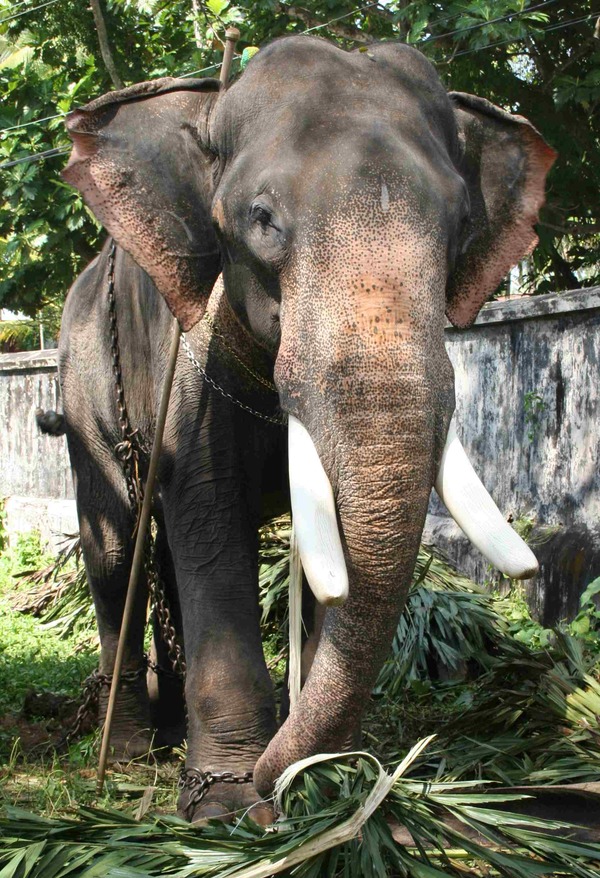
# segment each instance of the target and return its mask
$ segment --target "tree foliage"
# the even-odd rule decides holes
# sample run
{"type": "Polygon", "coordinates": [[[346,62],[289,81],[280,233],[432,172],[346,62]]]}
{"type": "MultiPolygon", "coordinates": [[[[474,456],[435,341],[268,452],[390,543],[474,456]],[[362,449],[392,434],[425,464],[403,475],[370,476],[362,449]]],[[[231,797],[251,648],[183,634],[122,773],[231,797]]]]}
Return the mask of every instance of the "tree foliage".
{"type": "MultiPolygon", "coordinates": [[[[549,181],[548,200],[539,228],[541,243],[534,256],[530,282],[534,292],[567,289],[600,281],[600,114],[600,40],[594,38],[594,0],[393,0],[385,3],[351,0],[302,0],[302,5],[271,0],[207,0],[201,3],[188,0],[101,0],[115,65],[124,84],[161,76],[184,75],[220,62],[222,56],[220,38],[227,22],[234,21],[242,31],[241,49],[286,33],[312,32],[348,48],[365,46],[376,39],[401,39],[421,49],[435,64],[449,88],[477,93],[512,111],[529,117],[560,155],[549,181]]],[[[0,0],[0,86],[5,96],[0,113],[0,162],[5,163],[54,150],[66,150],[69,144],[60,116],[113,87],[101,55],[92,12],[86,4],[55,0],[38,9],[39,0],[0,0]]],[[[76,192],[62,182],[58,173],[66,160],[62,152],[36,161],[24,161],[0,171],[0,305],[32,314],[49,302],[61,301],[74,277],[99,248],[104,234],[76,192]]]]}

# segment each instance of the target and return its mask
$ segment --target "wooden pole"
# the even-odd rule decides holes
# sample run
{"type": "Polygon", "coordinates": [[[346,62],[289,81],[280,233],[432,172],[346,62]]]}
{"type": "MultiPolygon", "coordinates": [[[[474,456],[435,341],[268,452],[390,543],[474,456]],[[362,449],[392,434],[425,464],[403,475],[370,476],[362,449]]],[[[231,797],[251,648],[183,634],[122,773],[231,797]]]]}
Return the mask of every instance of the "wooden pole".
{"type": "Polygon", "coordinates": [[[97,785],[98,796],[102,792],[110,743],[110,738],[114,711],[122,670],[125,647],[135,601],[138,581],[144,562],[145,539],[151,515],[154,484],[162,447],[162,441],[179,347],[180,332],[178,322],[174,320],[168,364],[165,376],[145,489],[143,503],[138,524],[133,558],[114,667],[103,733],[99,762],[97,785]]]}
{"type": "MultiPolygon", "coordinates": [[[[162,448],[162,442],[179,349],[180,331],[178,322],[174,319],[168,363],[163,385],[147,479],[144,491],[144,498],[137,529],[133,560],[129,578],[128,587],[116,654],[100,752],[97,782],[97,795],[101,794],[103,788],[110,743],[110,739],[115,706],[122,670],[125,646],[134,606],[139,576],[143,566],[146,535],[150,520],[155,479],[162,448]]],[[[225,40],[225,49],[220,78],[224,88],[226,88],[236,43],[240,35],[239,29],[233,27],[226,30],[225,40]]]]}
{"type": "Polygon", "coordinates": [[[228,84],[231,66],[233,59],[236,44],[240,36],[240,31],[234,26],[227,28],[225,35],[225,46],[223,60],[220,75],[220,80],[224,89],[226,89],[228,84]]]}

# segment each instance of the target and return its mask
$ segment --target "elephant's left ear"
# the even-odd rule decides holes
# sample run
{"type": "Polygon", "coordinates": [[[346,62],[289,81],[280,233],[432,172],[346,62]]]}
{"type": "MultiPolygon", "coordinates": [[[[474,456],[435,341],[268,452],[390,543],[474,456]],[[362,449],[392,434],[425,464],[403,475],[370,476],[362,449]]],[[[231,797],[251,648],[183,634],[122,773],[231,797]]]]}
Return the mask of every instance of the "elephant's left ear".
{"type": "Polygon", "coordinates": [[[210,150],[208,132],[210,116],[218,98],[220,86],[217,80],[187,80],[163,78],[110,93],[71,113],[67,120],[67,129],[74,144],[69,163],[63,172],[64,179],[80,190],[87,204],[116,240],[152,278],[185,331],[192,327],[203,315],[210,292],[221,268],[221,254],[211,219],[214,155],[210,150]]]}
{"type": "Polygon", "coordinates": [[[548,146],[534,127],[523,117],[509,114],[484,99],[459,92],[450,92],[449,97],[454,107],[461,149],[460,170],[469,191],[471,212],[462,237],[458,259],[448,285],[446,314],[454,326],[463,327],[471,324],[489,295],[493,292],[511,267],[533,250],[538,240],[534,227],[544,200],[545,179],[556,157],[555,151],[548,146]]]}

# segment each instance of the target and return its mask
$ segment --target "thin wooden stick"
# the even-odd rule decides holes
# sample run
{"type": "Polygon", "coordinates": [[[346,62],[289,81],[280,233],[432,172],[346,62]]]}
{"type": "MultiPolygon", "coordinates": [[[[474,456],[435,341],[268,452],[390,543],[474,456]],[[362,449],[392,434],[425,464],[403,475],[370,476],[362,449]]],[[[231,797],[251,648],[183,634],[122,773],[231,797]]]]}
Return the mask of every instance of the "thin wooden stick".
{"type": "Polygon", "coordinates": [[[134,553],[115,660],[99,759],[97,786],[98,795],[102,793],[110,742],[110,738],[115,705],[121,676],[125,647],[135,601],[138,581],[144,562],[145,541],[151,513],[155,479],[162,448],[162,441],[179,348],[180,329],[176,319],[173,324],[171,343],[167,368],[165,376],[146,483],[144,491],[144,498],[137,529],[134,553]]]}
{"type": "Polygon", "coordinates": [[[301,688],[301,632],[302,622],[302,565],[293,526],[292,527],[290,546],[289,608],[289,655],[288,684],[290,703],[290,708],[294,707],[299,697],[301,688]]]}
{"type": "MultiPolygon", "coordinates": [[[[97,794],[101,794],[103,788],[109,749],[114,711],[122,670],[125,646],[133,612],[139,576],[143,566],[145,541],[150,519],[155,479],[161,452],[163,436],[179,349],[180,331],[178,322],[174,319],[167,369],[165,375],[145,490],[143,503],[137,530],[134,553],[114,666],[100,753],[97,783],[97,794]]],[[[236,43],[240,35],[238,28],[227,28],[224,56],[220,76],[221,83],[226,88],[236,43]]]]}

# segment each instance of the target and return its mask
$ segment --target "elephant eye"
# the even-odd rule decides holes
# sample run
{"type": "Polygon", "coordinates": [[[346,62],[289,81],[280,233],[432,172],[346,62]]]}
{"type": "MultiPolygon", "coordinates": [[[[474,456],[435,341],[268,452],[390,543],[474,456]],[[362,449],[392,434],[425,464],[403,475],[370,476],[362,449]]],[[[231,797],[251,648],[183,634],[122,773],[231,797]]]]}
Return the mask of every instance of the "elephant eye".
{"type": "Polygon", "coordinates": [[[272,221],[273,216],[271,211],[264,205],[256,203],[252,205],[250,212],[250,217],[252,222],[260,224],[264,229],[273,224],[272,221]]]}

